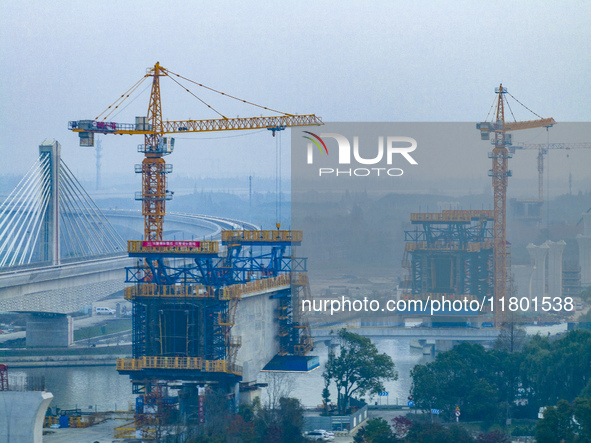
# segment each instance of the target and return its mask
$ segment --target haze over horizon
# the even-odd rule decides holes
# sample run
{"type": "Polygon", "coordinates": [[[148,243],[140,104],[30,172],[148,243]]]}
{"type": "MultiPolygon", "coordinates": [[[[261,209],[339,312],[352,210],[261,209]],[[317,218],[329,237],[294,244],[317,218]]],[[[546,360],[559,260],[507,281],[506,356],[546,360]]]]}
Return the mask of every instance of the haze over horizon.
{"type": "MultiPolygon", "coordinates": [[[[64,160],[81,178],[94,177],[94,150],[78,147],[78,137],[66,129],[69,120],[92,119],[137,81],[157,61],[172,71],[209,86],[265,106],[292,113],[315,113],[327,121],[431,121],[477,122],[483,120],[494,97],[494,89],[501,81],[515,97],[541,116],[552,116],[558,121],[591,121],[589,74],[591,67],[583,55],[590,52],[591,32],[586,22],[591,6],[585,3],[498,2],[493,8],[486,2],[374,2],[370,3],[300,2],[289,5],[269,1],[237,3],[227,1],[210,8],[205,4],[174,1],[154,14],[156,2],[60,2],[60,7],[37,0],[29,2],[5,1],[0,7],[0,84],[2,89],[0,127],[2,133],[0,175],[22,175],[37,157],[37,147],[46,137],[60,140],[64,160]]],[[[266,131],[178,136],[174,154],[165,159],[174,165],[174,175],[190,177],[274,176],[276,140],[266,131]]],[[[141,162],[142,156],[135,151],[142,137],[103,136],[103,173],[124,174],[133,179],[133,165],[141,162]]],[[[171,82],[162,82],[164,119],[198,119],[219,117],[171,82]]],[[[489,166],[486,147],[474,130],[474,146],[458,146],[448,153],[450,159],[469,156],[470,168],[442,169],[429,167],[429,176],[444,178],[485,176],[489,166]]],[[[227,116],[255,116],[268,111],[220,98],[192,84],[191,90],[227,116]]],[[[136,115],[145,115],[150,90],[142,85],[135,100],[112,117],[112,121],[133,122],[136,115]]],[[[590,153],[580,151],[567,158],[554,152],[556,166],[569,162],[574,179],[584,177],[590,153]]],[[[536,180],[535,155],[532,151],[513,158],[511,168],[519,171],[519,178],[536,180]]],[[[282,135],[283,177],[289,176],[289,129],[282,135]]],[[[536,118],[518,105],[513,110],[517,119],[536,118]]],[[[568,176],[566,165],[552,168],[556,180],[568,176]]],[[[560,138],[560,124],[551,132],[551,141],[580,141],[560,138]]],[[[544,130],[521,142],[545,142],[544,130]]]]}

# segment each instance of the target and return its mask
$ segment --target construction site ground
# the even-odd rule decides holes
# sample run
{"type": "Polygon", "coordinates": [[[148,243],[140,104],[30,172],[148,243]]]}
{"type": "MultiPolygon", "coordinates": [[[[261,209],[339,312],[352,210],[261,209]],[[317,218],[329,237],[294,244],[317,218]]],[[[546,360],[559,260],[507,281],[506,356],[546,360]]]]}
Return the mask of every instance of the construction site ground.
{"type": "MultiPolygon", "coordinates": [[[[67,443],[76,442],[103,443],[121,441],[113,438],[114,432],[114,428],[123,425],[126,421],[118,420],[106,420],[108,421],[86,428],[44,429],[43,443],[67,443]]],[[[334,442],[341,443],[348,443],[353,442],[353,436],[335,436],[334,442]]]]}

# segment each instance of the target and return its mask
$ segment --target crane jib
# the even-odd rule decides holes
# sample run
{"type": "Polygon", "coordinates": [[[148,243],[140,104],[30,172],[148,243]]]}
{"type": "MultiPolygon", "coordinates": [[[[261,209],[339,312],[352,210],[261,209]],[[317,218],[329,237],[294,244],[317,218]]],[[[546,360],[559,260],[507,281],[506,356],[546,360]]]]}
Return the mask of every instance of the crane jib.
{"type": "Polygon", "coordinates": [[[287,127],[322,125],[322,119],[314,115],[286,115],[288,116],[266,117],[234,118],[202,120],[172,121],[162,121],[162,128],[158,129],[144,122],[126,123],[104,122],[89,120],[70,121],[68,128],[73,131],[80,133],[127,134],[158,134],[190,132],[203,132],[229,130],[239,130],[272,128],[280,126],[287,127]]]}

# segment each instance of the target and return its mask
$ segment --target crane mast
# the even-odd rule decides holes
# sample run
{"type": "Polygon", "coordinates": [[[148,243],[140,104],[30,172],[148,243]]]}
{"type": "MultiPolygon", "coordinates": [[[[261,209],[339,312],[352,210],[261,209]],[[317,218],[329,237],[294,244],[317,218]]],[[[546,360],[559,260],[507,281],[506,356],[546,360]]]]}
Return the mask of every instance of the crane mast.
{"type": "Polygon", "coordinates": [[[507,262],[506,239],[506,200],[508,180],[510,173],[508,166],[509,153],[506,147],[506,131],[504,123],[504,103],[503,94],[505,93],[501,84],[497,91],[498,99],[496,118],[497,124],[500,124],[500,128],[495,130],[494,146],[491,157],[492,161],[492,175],[494,194],[494,208],[493,249],[495,309],[495,314],[500,312],[500,299],[506,296],[507,284],[507,262]]]}
{"type": "Polygon", "coordinates": [[[544,162],[544,157],[550,150],[557,149],[563,150],[580,149],[591,149],[591,143],[538,143],[534,144],[521,144],[518,146],[514,146],[510,149],[513,151],[522,150],[538,150],[537,160],[538,180],[538,197],[539,201],[543,201],[543,184],[544,162]]]}
{"type": "Polygon", "coordinates": [[[167,198],[166,181],[166,164],[163,157],[166,153],[162,128],[162,111],[160,91],[160,84],[161,68],[157,62],[152,71],[153,80],[147,116],[147,120],[155,132],[144,135],[145,143],[143,148],[145,155],[141,168],[142,178],[142,213],[144,217],[144,240],[149,241],[158,241],[163,239],[163,222],[165,214],[165,202],[167,198]]]}

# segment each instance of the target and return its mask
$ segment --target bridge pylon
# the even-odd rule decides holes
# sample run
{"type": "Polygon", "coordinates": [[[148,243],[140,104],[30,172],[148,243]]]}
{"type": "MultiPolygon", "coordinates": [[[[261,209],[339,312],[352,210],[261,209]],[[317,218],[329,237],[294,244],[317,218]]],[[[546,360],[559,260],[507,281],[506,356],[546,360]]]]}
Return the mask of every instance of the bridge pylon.
{"type": "Polygon", "coordinates": [[[41,232],[39,246],[39,251],[40,261],[49,262],[53,265],[60,265],[60,240],[59,201],[59,169],[61,154],[61,146],[59,142],[55,141],[45,140],[39,147],[39,158],[42,163],[47,163],[49,172],[49,179],[47,180],[49,188],[46,192],[48,196],[47,207],[41,225],[41,232]]]}

